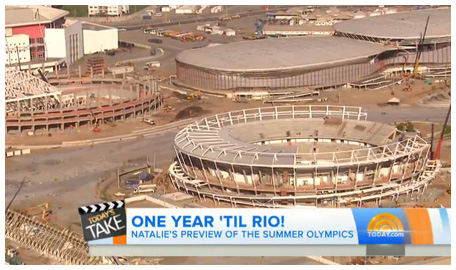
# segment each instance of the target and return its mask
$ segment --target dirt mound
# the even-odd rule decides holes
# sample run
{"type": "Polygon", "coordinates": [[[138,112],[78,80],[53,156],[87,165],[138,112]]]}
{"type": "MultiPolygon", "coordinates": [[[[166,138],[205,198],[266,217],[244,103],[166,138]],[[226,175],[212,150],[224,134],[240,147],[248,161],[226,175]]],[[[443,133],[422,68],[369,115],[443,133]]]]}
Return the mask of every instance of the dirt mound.
{"type": "Polygon", "coordinates": [[[188,118],[197,117],[202,115],[208,112],[201,107],[199,106],[190,106],[188,107],[183,109],[177,113],[174,119],[174,121],[180,120],[188,118]]]}

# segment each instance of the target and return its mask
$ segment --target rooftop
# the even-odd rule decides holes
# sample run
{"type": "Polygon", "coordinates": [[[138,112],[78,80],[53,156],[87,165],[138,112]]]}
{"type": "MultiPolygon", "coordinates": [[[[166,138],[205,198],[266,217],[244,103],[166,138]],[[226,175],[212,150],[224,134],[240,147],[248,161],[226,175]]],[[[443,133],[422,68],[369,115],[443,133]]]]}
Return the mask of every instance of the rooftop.
{"type": "Polygon", "coordinates": [[[427,17],[430,16],[426,37],[430,38],[451,37],[451,9],[434,9],[432,10],[427,10],[408,12],[390,14],[347,21],[339,23],[334,26],[337,31],[347,33],[379,38],[404,39],[419,39],[425,28],[427,17]]]}
{"type": "Polygon", "coordinates": [[[284,32],[289,31],[334,31],[334,27],[331,25],[323,25],[319,26],[314,24],[308,23],[310,24],[294,25],[265,25],[264,27],[264,31],[280,31],[284,32]]]}
{"type": "Polygon", "coordinates": [[[19,5],[15,6],[5,6],[5,27],[13,27],[30,25],[51,23],[52,22],[69,14],[68,11],[43,6],[35,5],[19,5]]]}
{"type": "Polygon", "coordinates": [[[350,61],[361,60],[388,50],[388,48],[382,45],[344,38],[329,36],[321,37],[309,36],[307,37],[298,37],[235,42],[218,46],[208,47],[184,51],[177,55],[176,60],[179,62],[198,67],[223,71],[235,71],[239,72],[252,71],[269,71],[290,69],[324,67],[324,66],[341,64],[350,61]]]}
{"type": "Polygon", "coordinates": [[[92,23],[84,22],[82,24],[82,29],[85,30],[91,30],[98,31],[112,29],[116,29],[108,26],[106,26],[92,23]]]}

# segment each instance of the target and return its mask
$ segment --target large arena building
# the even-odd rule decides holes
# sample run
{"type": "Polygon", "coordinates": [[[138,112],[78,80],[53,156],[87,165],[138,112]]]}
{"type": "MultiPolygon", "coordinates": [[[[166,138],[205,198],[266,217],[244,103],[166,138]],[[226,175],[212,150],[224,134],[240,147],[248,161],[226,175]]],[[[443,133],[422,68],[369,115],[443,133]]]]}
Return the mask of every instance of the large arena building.
{"type": "Polygon", "coordinates": [[[362,108],[352,107],[312,105],[314,106],[298,106],[259,108],[225,113],[202,119],[180,131],[174,138],[174,144],[177,160],[170,168],[170,174],[174,184],[180,190],[196,195],[201,199],[211,199],[243,205],[275,207],[286,205],[315,205],[330,204],[338,206],[366,201],[380,201],[386,198],[398,199],[399,195],[409,195],[423,190],[433,178],[435,171],[435,164],[428,159],[429,144],[417,135],[407,137],[390,125],[368,121],[367,114],[362,108]]]}
{"type": "Polygon", "coordinates": [[[349,82],[358,81],[371,75],[397,67],[410,69],[414,64],[417,51],[421,51],[419,62],[421,67],[419,72],[426,73],[430,68],[441,67],[449,67],[451,60],[451,9],[430,10],[391,14],[342,22],[335,25],[335,37],[303,37],[246,41],[185,51],[176,56],[177,76],[176,84],[190,88],[217,92],[224,94],[239,90],[276,89],[307,87],[321,87],[343,85],[349,82]],[[418,47],[428,16],[429,22],[424,43],[418,47]]]}

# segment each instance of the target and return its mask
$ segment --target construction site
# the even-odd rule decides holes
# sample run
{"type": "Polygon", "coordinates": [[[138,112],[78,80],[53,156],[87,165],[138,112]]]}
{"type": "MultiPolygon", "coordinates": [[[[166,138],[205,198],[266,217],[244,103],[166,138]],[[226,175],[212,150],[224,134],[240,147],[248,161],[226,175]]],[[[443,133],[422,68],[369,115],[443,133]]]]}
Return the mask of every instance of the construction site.
{"type": "MultiPolygon", "coordinates": [[[[244,35],[230,36],[229,30],[240,31],[234,26],[248,24],[254,29],[258,16],[268,21],[287,20],[282,11],[273,14],[262,7],[257,11],[240,12],[240,7],[232,6],[233,13],[218,14],[214,20],[179,25],[167,24],[175,13],[162,12],[159,24],[142,22],[140,27],[119,26],[119,42],[123,42],[124,49],[88,56],[66,68],[56,65],[53,71],[8,69],[5,73],[5,105],[6,161],[5,194],[6,260],[8,264],[108,264],[119,265],[142,264],[339,264],[423,264],[427,261],[448,264],[449,258],[413,257],[267,257],[220,258],[200,257],[89,257],[77,209],[81,206],[124,199],[127,208],[290,208],[451,208],[451,52],[450,9],[443,8],[401,12],[357,19],[348,19],[332,24],[333,36],[270,37],[256,34],[253,41],[244,35]],[[407,26],[399,27],[402,20],[408,21],[407,26]]],[[[306,8],[306,17],[325,8],[316,6],[315,11],[306,8]]]]}

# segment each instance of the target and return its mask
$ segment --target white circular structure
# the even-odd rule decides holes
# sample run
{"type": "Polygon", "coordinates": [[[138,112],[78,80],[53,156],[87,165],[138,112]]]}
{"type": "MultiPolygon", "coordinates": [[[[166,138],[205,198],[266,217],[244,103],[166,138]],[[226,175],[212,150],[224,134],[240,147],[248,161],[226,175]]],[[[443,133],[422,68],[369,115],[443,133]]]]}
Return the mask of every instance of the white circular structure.
{"type": "Polygon", "coordinates": [[[418,136],[406,138],[392,126],[386,124],[367,121],[367,113],[358,107],[330,106],[313,105],[315,106],[297,106],[260,108],[224,113],[202,119],[180,131],[174,138],[174,144],[177,160],[170,168],[170,174],[174,184],[178,189],[206,198],[239,204],[274,207],[281,205],[317,205],[328,203],[340,204],[368,200],[378,200],[386,196],[396,196],[424,188],[433,176],[428,161],[429,144],[418,136]]]}
{"type": "Polygon", "coordinates": [[[355,20],[350,20],[340,23],[335,26],[336,34],[340,36],[344,36],[348,37],[355,36],[362,37],[366,39],[381,40],[397,40],[403,43],[414,43],[420,40],[426,24],[427,19],[429,16],[429,23],[426,35],[426,42],[434,43],[449,42],[451,38],[451,9],[434,9],[430,10],[394,13],[378,16],[381,14],[377,11],[370,14],[371,17],[362,18],[355,20]]]}

